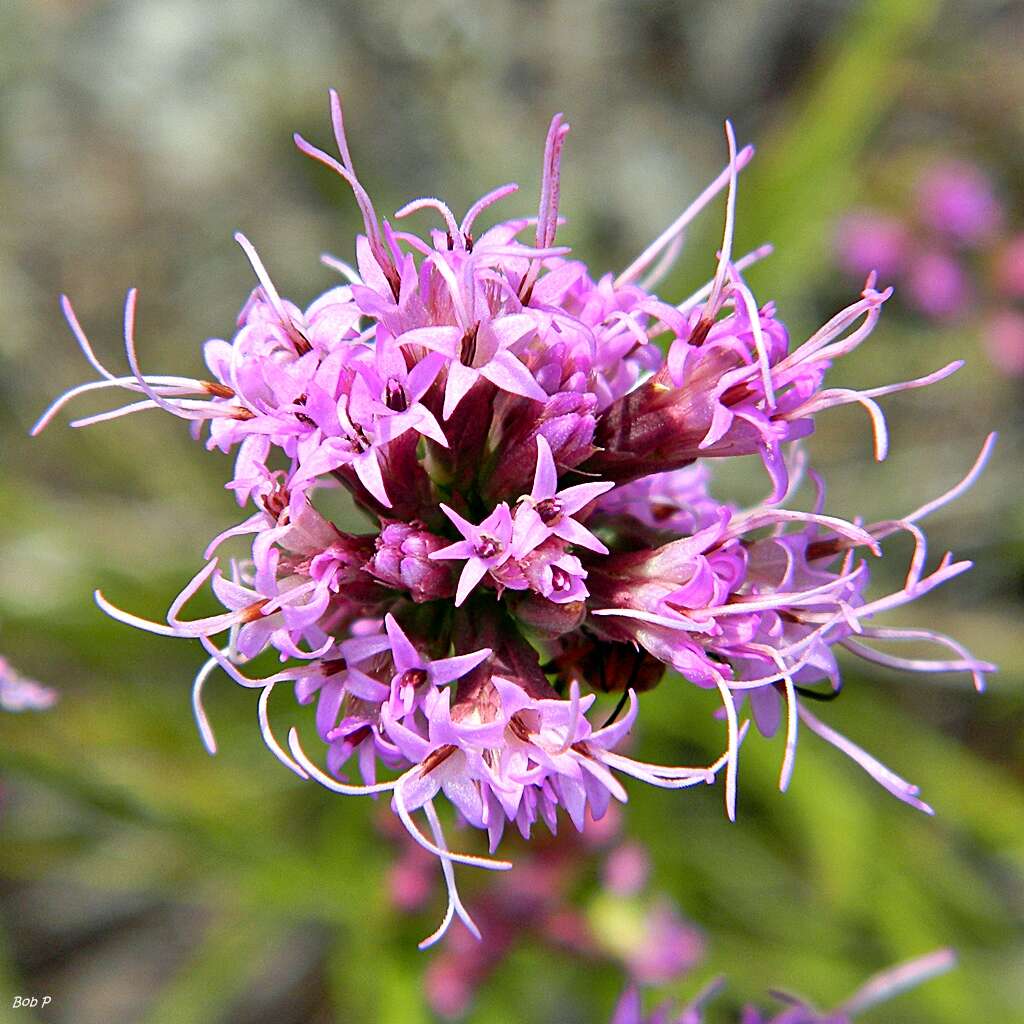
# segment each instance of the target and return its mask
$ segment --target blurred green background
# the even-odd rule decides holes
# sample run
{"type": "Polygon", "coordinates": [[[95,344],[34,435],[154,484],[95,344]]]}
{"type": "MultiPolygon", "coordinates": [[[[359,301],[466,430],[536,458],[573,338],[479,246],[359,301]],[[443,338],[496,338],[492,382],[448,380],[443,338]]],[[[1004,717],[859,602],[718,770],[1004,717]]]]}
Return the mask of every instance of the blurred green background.
{"type": "MultiPolygon", "coordinates": [[[[892,152],[966,155],[990,170],[1019,229],[1024,161],[1024,7],[1020,3],[804,0],[675,3],[598,0],[378,0],[372,2],[7,0],[0,14],[0,647],[24,673],[61,688],[62,702],[48,714],[0,716],[0,1020],[166,1024],[429,1021],[415,941],[433,928],[436,905],[410,918],[391,909],[382,878],[393,853],[370,824],[373,807],[300,783],[265,752],[255,726],[255,697],[220,679],[207,692],[222,753],[209,759],[195,734],[188,699],[199,647],[135,632],[106,619],[90,600],[97,585],[122,606],[159,619],[214,534],[240,517],[223,485],[229,462],[191,443],[182,424],[152,413],[77,433],[60,423],[34,442],[26,431],[52,396],[91,375],[62,322],[55,296],[67,291],[102,357],[119,366],[119,308],[129,285],[140,287],[138,334],[149,372],[201,374],[200,342],[227,333],[253,280],[230,234],[240,228],[255,242],[282,292],[303,304],[334,281],[318,254],[351,255],[357,210],[339,182],[291,149],[290,132],[328,140],[327,86],[341,90],[357,168],[384,213],[416,195],[440,194],[457,210],[505,180],[522,184],[507,213],[533,212],[547,119],[563,109],[572,123],[563,172],[564,239],[598,271],[622,267],[724,163],[723,117],[760,150],[740,189],[739,252],[771,239],[779,251],[748,275],[759,299],[774,298],[799,339],[857,292],[837,275],[831,255],[836,218],[869,194],[877,164],[892,152]],[[45,1012],[10,1008],[16,994],[54,997],[45,1012]]],[[[826,415],[809,450],[830,484],[830,511],[874,517],[903,513],[957,480],[992,427],[1003,439],[979,487],[931,523],[933,559],[948,548],[978,564],[968,577],[894,618],[944,628],[1003,669],[980,699],[963,678],[910,678],[855,666],[827,719],[920,785],[939,814],[930,820],[895,802],[839,754],[805,733],[790,793],[775,792],[779,744],[753,740],[743,750],[739,823],[725,822],[718,791],[672,794],[632,787],[625,829],[650,845],[655,884],[706,932],[708,961],[666,991],[686,996],[719,971],[731,976],[725,1006],[779,984],[830,1004],[875,969],[946,944],[961,951],[959,970],[865,1019],[912,1024],[1024,1020],[1024,815],[1020,381],[999,376],[981,353],[971,322],[939,328],[894,311],[834,379],[866,386],[917,375],[961,354],[969,364],[952,382],[890,400],[893,456],[874,465],[866,420],[852,409],[826,415]]],[[[467,1019],[490,1024],[605,1022],[624,978],[610,967],[525,942],[485,985],[467,1019]]],[[[720,747],[709,695],[669,682],[646,699],[637,751],[679,763],[720,747]]],[[[718,208],[696,227],[681,266],[660,292],[679,299],[709,276],[721,221],[718,208]]],[[[765,483],[754,465],[722,478],[719,496],[760,497],[765,483]]],[[[468,903],[488,879],[465,878],[468,903]]],[[[281,729],[295,718],[281,701],[281,729]]]]}

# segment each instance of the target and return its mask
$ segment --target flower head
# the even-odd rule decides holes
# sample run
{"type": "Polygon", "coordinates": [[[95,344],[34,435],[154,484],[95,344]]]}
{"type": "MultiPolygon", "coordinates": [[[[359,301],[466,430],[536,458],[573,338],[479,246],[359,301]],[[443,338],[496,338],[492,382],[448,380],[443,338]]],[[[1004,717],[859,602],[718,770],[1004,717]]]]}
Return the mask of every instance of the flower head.
{"type": "MultiPolygon", "coordinates": [[[[867,410],[878,460],[889,445],[879,398],[938,382],[960,367],[957,361],[914,380],[859,389],[827,385],[830,366],[869,338],[891,293],[869,275],[858,297],[815,332],[794,344],[775,303],[756,299],[743,273],[771,248],[733,254],[737,176],[753,155],[726,125],[728,164],[714,182],[620,274],[595,274],[559,241],[561,158],[569,127],[558,114],[548,128],[538,212],[477,227],[515,188],[504,185],[475,202],[460,220],[438,198],[417,199],[383,221],[354,170],[338,96],[330,94],[337,157],[297,137],[297,146],[350,186],[363,222],[353,265],[325,257],[344,280],[304,306],[281,295],[249,239],[236,236],[257,280],[230,336],[204,346],[209,379],[145,374],[135,342],[136,294],[128,293],[123,330],[128,372],[115,374],[100,361],[66,300],[68,324],[98,378],[62,395],[40,419],[37,431],[83,392],[126,392],[126,404],[73,422],[78,427],[157,407],[187,422],[208,448],[236,454],[229,487],[249,514],[210,543],[205,564],[170,605],[166,623],[151,623],[96,597],[110,615],[159,634],[197,639],[209,656],[194,680],[193,705],[204,743],[216,750],[202,690],[217,667],[241,686],[260,690],[256,718],[269,751],[293,773],[343,795],[389,795],[392,809],[418,845],[438,859],[449,903],[434,943],[457,917],[477,933],[456,885],[455,864],[505,871],[509,862],[449,847],[438,803],[445,802],[496,851],[509,825],[528,837],[565,819],[580,830],[626,799],[631,779],[672,790],[724,781],[726,810],[736,815],[740,748],[752,720],[765,735],[786,726],[781,788],[791,776],[800,724],[851,756],[891,793],[924,810],[915,788],[809,712],[806,702],[841,692],[840,650],[892,668],[967,673],[979,687],[989,667],[942,633],[882,626],[877,617],[919,598],[969,567],[948,555],[930,567],[920,521],[975,481],[992,442],[965,479],[944,496],[896,519],[865,525],[825,514],[824,491],[797,443],[812,434],[819,412],[854,403],[867,410]],[[656,686],[669,668],[722,703],[724,752],[692,767],[651,764],[621,750],[641,716],[639,694],[656,686]],[[712,277],[679,303],[655,294],[693,217],[725,190],[725,229],[712,277]],[[753,508],[741,508],[710,491],[710,462],[755,454],[767,470],[772,494],[753,508]],[[269,697],[283,683],[316,709],[316,750],[291,729],[283,743],[272,728],[269,697]],[[871,560],[900,531],[916,544],[905,584],[888,595],[872,589],[871,560]],[[322,494],[342,487],[368,521],[363,533],[342,531],[325,515],[322,494]],[[189,600],[208,584],[224,611],[189,619],[189,600]],[[931,642],[935,657],[906,659],[878,648],[909,640],[931,642]],[[803,479],[818,494],[809,510],[794,506],[803,479]],[[433,217],[435,226],[416,235],[404,218],[433,217]],[[279,662],[264,676],[249,674],[257,656],[279,662]]],[[[678,932],[665,917],[652,923],[674,949],[678,932]]],[[[661,970],[654,955],[637,972],[661,970]]]]}

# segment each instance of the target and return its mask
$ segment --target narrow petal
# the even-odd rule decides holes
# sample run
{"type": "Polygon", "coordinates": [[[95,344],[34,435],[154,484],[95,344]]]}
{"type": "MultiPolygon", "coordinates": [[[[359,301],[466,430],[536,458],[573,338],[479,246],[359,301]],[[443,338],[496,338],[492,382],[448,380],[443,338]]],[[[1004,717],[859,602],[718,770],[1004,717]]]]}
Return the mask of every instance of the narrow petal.
{"type": "Polygon", "coordinates": [[[444,420],[448,420],[461,401],[481,376],[478,371],[454,360],[449,364],[442,415],[444,420]]]}
{"type": "Polygon", "coordinates": [[[502,390],[538,401],[547,401],[548,395],[537,383],[530,372],[517,357],[506,351],[495,353],[491,361],[479,369],[479,373],[502,390]]]}
{"type": "Polygon", "coordinates": [[[455,602],[456,607],[460,607],[475,587],[487,573],[487,565],[480,559],[475,557],[468,560],[462,571],[458,584],[455,602]]]}
{"type": "Polygon", "coordinates": [[[418,668],[423,666],[423,660],[414,646],[393,616],[389,612],[385,617],[384,621],[391,648],[396,673],[402,673],[411,668],[418,668]]]}
{"type": "Polygon", "coordinates": [[[537,451],[537,460],[531,496],[536,500],[541,500],[552,496],[556,493],[558,480],[556,468],[549,443],[543,435],[538,433],[536,437],[537,451]]]}
{"type": "Polygon", "coordinates": [[[460,655],[432,662],[428,668],[428,674],[432,682],[436,685],[444,685],[465,675],[488,658],[492,653],[490,648],[485,648],[469,654],[460,655]]]}

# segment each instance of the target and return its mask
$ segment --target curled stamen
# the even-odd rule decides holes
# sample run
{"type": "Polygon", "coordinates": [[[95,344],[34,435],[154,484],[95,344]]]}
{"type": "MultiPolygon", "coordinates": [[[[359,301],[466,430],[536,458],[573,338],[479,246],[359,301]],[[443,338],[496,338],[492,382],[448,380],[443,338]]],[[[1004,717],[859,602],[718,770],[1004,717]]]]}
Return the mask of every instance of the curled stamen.
{"type": "Polygon", "coordinates": [[[796,689],[791,674],[786,670],[785,663],[779,655],[773,651],[772,656],[782,676],[787,712],[787,729],[784,756],[780,770],[779,783],[780,792],[786,792],[790,783],[795,763],[795,756],[797,741],[798,715],[796,689]]]}
{"type": "Polygon", "coordinates": [[[918,798],[919,788],[903,779],[857,745],[828,727],[801,705],[799,709],[799,716],[811,730],[844,753],[872,776],[880,785],[902,801],[930,815],[934,815],[934,810],[918,798]]]}
{"type": "Polygon", "coordinates": [[[698,784],[708,784],[714,781],[716,770],[711,766],[706,768],[663,766],[644,762],[605,750],[601,755],[602,762],[617,770],[662,788],[683,788],[698,784]]]}
{"type": "Polygon", "coordinates": [[[137,294],[132,288],[126,298],[124,317],[124,340],[133,377],[117,377],[98,360],[67,298],[62,296],[62,307],[69,325],[89,363],[99,372],[103,379],[76,386],[63,393],[47,408],[30,431],[34,437],[44,430],[63,407],[82,394],[114,388],[145,394],[147,399],[112,410],[71,421],[71,427],[81,427],[113,419],[139,411],[159,407],[177,416],[194,421],[237,414],[237,407],[214,406],[209,403],[185,398],[189,395],[208,395],[221,398],[232,398],[236,392],[223,384],[171,375],[142,376],[135,356],[134,323],[137,294]],[[178,402],[167,402],[166,398],[181,398],[178,402]]]}
{"type": "MultiPolygon", "coordinates": [[[[212,406],[208,403],[191,403],[186,401],[176,404],[169,402],[155,389],[141,372],[138,361],[134,333],[137,289],[131,288],[127,295],[124,314],[124,339],[127,359],[139,389],[153,402],[161,408],[180,418],[195,420],[207,419],[213,416],[229,415],[237,419],[241,413],[247,418],[253,414],[249,411],[240,407],[225,408],[212,406]]],[[[75,421],[80,425],[85,425],[83,421],[75,421]]],[[[89,420],[95,422],[97,418],[93,417],[89,420]]]]}
{"type": "Polygon", "coordinates": [[[106,369],[95,354],[87,337],[79,322],[69,298],[63,294],[59,297],[63,314],[79,346],[88,362],[103,377],[113,381],[115,375],[106,369]]]}
{"type": "MultiPolygon", "coordinates": [[[[536,230],[536,245],[539,250],[553,246],[558,224],[558,210],[560,198],[560,168],[561,154],[570,126],[564,122],[564,114],[558,113],[553,118],[550,124],[545,147],[544,164],[536,230]]],[[[540,270],[540,262],[535,258],[531,263],[519,287],[519,297],[524,305],[528,304],[540,270]]]]}
{"type": "Polygon", "coordinates": [[[232,638],[227,649],[219,649],[207,636],[199,635],[198,640],[210,656],[227,675],[237,684],[248,689],[261,689],[272,683],[296,679],[301,673],[301,669],[287,669],[263,678],[251,678],[243,674],[228,655],[233,649],[234,640],[233,635],[239,626],[234,623],[229,634],[232,638]]]}
{"type": "Polygon", "coordinates": [[[880,293],[866,288],[861,299],[840,311],[810,336],[805,342],[794,349],[772,368],[776,381],[783,381],[787,372],[797,372],[800,367],[816,361],[827,361],[854,350],[871,333],[881,314],[881,306],[892,294],[892,288],[880,293]],[[847,337],[842,337],[843,333],[863,318],[862,322],[847,337]]]}
{"type": "Polygon", "coordinates": [[[770,524],[783,525],[787,523],[814,524],[831,530],[856,546],[865,546],[876,555],[880,554],[881,550],[875,535],[856,525],[840,518],[811,512],[801,512],[778,508],[760,508],[733,517],[730,521],[727,536],[738,536],[770,524]]]}
{"type": "Polygon", "coordinates": [[[633,281],[653,262],[665,247],[671,243],[721,190],[729,184],[734,172],[738,172],[748,165],[754,154],[754,147],[749,145],[744,147],[712,183],[708,185],[705,189],[662,234],[657,237],[634,261],[621,272],[615,280],[616,287],[620,287],[633,281]]]}
{"type": "Polygon", "coordinates": [[[289,731],[288,740],[291,752],[295,760],[308,774],[313,779],[324,787],[334,792],[346,795],[371,795],[377,793],[390,792],[395,790],[398,781],[368,785],[350,785],[334,779],[324,773],[307,755],[301,745],[296,727],[292,727],[289,731]]]}
{"type": "Polygon", "coordinates": [[[421,768],[418,764],[393,783],[394,796],[393,802],[399,816],[412,838],[421,846],[441,859],[491,870],[509,870],[513,866],[511,862],[473,855],[457,853],[447,850],[429,840],[416,825],[407,807],[404,797],[404,786],[414,774],[420,772],[421,768]]]}
{"type": "Polygon", "coordinates": [[[468,210],[459,226],[459,232],[464,236],[469,234],[476,219],[480,213],[501,199],[518,191],[518,184],[510,183],[499,187],[488,193],[475,202],[468,210]]]}
{"type": "Polygon", "coordinates": [[[735,821],[736,815],[737,776],[739,741],[739,729],[735,701],[724,678],[717,671],[713,677],[722,699],[726,715],[728,741],[726,761],[726,805],[727,815],[731,821],[735,821]]]}
{"type": "MultiPolygon", "coordinates": [[[[445,935],[454,915],[458,915],[472,935],[478,940],[482,938],[479,930],[462,903],[456,885],[453,866],[449,859],[442,857],[440,862],[448,896],[448,902],[445,915],[437,930],[418,944],[420,950],[427,949],[445,935]]],[[[423,807],[436,843],[440,849],[447,850],[447,844],[432,801],[428,800],[423,807]]]]}
{"type": "MultiPolygon", "coordinates": [[[[998,437],[997,433],[992,432],[987,437],[976,459],[962,480],[944,493],[890,524],[880,524],[898,529],[905,524],[916,523],[938,509],[955,500],[971,488],[981,475],[991,455],[998,437]]],[[[875,534],[880,539],[888,534],[877,529],[875,534]]]]}
{"type": "Polygon", "coordinates": [[[301,329],[285,306],[265,267],[251,242],[240,232],[236,232],[234,238],[243,250],[259,281],[264,294],[277,315],[281,325],[292,341],[299,355],[309,352],[312,347],[301,329]]]}
{"type": "Polygon", "coordinates": [[[333,89],[329,92],[335,138],[342,160],[341,164],[328,154],[314,146],[297,133],[293,137],[296,146],[301,152],[323,164],[343,178],[351,189],[361,213],[371,251],[386,279],[397,301],[400,291],[400,276],[392,258],[382,242],[380,224],[369,196],[355,175],[344,130],[342,106],[337,92],[333,89]]]}
{"type": "MultiPolygon", "coordinates": [[[[138,392],[142,391],[135,377],[110,377],[105,380],[88,382],[74,387],[65,392],[52,402],[32,428],[30,432],[31,436],[36,436],[46,428],[60,410],[78,396],[94,391],[116,388],[138,392]]],[[[172,397],[199,394],[211,394],[217,397],[233,397],[235,391],[228,389],[227,395],[215,393],[213,383],[172,376],[151,376],[146,380],[162,397],[172,397]]]]}
{"type": "Polygon", "coordinates": [[[94,599],[97,605],[110,617],[125,624],[159,635],[179,638],[186,635],[177,629],[139,617],[125,611],[110,603],[105,597],[100,590],[95,590],[94,599]]]}
{"type": "Polygon", "coordinates": [[[761,372],[766,405],[769,410],[774,410],[776,405],[775,395],[770,365],[758,308],[751,292],[736,273],[732,273],[732,287],[739,296],[749,319],[753,334],[761,372]]]}
{"type": "Polygon", "coordinates": [[[721,295],[731,259],[735,220],[736,191],[738,171],[735,135],[730,121],[724,122],[729,152],[729,182],[726,205],[725,223],[723,233],[723,240],[718,260],[718,266],[710,294],[706,303],[702,321],[713,321],[718,309],[721,295]]]}
{"type": "Polygon", "coordinates": [[[212,755],[217,754],[217,747],[216,740],[202,701],[202,688],[214,669],[219,666],[216,658],[211,657],[201,667],[194,680],[192,691],[192,702],[194,715],[204,747],[212,755]]]}
{"type": "MultiPolygon", "coordinates": [[[[737,273],[741,273],[751,266],[770,255],[774,252],[774,248],[769,242],[747,253],[733,263],[733,268],[737,273]]],[[[715,279],[708,280],[704,285],[681,302],[676,305],[676,309],[680,312],[688,312],[709,295],[715,279]]]]}
{"type": "Polygon", "coordinates": [[[247,410],[237,406],[215,406],[207,402],[193,402],[183,399],[171,409],[158,401],[148,400],[133,403],[105,412],[73,420],[68,424],[73,428],[81,428],[124,417],[140,411],[159,408],[165,411],[171,411],[174,416],[191,421],[195,425],[203,421],[217,419],[239,419],[250,418],[254,415],[247,410]],[[189,415],[193,410],[196,415],[189,415]]]}
{"type": "Polygon", "coordinates": [[[894,593],[859,607],[856,611],[857,618],[862,620],[900,606],[916,599],[970,569],[974,564],[969,561],[952,562],[947,553],[934,572],[918,581],[913,587],[903,589],[894,593]]]}
{"type": "Polygon", "coordinates": [[[863,638],[895,642],[920,642],[931,643],[944,647],[958,655],[958,659],[913,659],[894,656],[848,639],[842,642],[852,653],[881,665],[900,670],[929,673],[948,672],[970,672],[976,691],[983,692],[985,688],[985,673],[996,671],[996,665],[976,658],[966,648],[947,635],[931,630],[873,627],[862,629],[863,638]]]}
{"type": "Polygon", "coordinates": [[[424,197],[411,201],[395,212],[395,219],[401,219],[423,209],[433,209],[440,212],[446,225],[449,236],[455,241],[463,241],[463,236],[458,224],[450,208],[442,201],[433,197],[424,197]]]}
{"type": "Polygon", "coordinates": [[[872,421],[875,442],[875,456],[877,461],[884,461],[888,448],[887,427],[883,411],[873,399],[886,395],[924,387],[944,379],[962,367],[963,361],[957,360],[928,375],[899,383],[862,391],[844,388],[824,389],[800,406],[784,415],[784,419],[795,419],[811,415],[830,407],[853,403],[862,404],[872,421]]]}
{"type": "Polygon", "coordinates": [[[714,608],[714,617],[746,614],[753,610],[764,610],[783,607],[799,607],[805,604],[815,604],[823,596],[834,590],[839,590],[848,584],[854,584],[866,571],[865,565],[861,565],[851,572],[819,586],[802,591],[764,595],[735,595],[734,603],[714,608]]]}
{"type": "Polygon", "coordinates": [[[300,777],[305,780],[310,777],[308,773],[286,753],[277,740],[270,725],[268,709],[269,699],[276,684],[269,684],[261,691],[258,703],[258,718],[261,734],[267,747],[281,763],[300,777]]]}

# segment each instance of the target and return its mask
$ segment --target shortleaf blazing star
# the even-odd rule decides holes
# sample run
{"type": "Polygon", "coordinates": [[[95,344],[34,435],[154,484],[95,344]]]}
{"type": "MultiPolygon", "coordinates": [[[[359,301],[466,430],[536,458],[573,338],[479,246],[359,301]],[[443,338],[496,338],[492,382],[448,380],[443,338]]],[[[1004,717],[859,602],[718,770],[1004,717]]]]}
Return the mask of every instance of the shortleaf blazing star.
{"type": "Polygon", "coordinates": [[[623,776],[674,790],[723,780],[727,814],[735,816],[739,751],[751,718],[764,735],[786,730],[781,788],[790,778],[800,724],[845,752],[897,798],[928,811],[914,787],[816,717],[805,701],[840,690],[839,648],[882,665],[916,671],[970,673],[979,689],[989,666],[940,633],[876,625],[879,615],[916,599],[970,567],[947,554],[930,569],[920,520],[973,483],[992,445],[991,438],[966,478],[939,499],[883,523],[850,523],[824,513],[824,489],[798,446],[827,408],[857,402],[869,412],[877,458],[886,456],[887,435],[879,397],[939,381],[960,367],[955,362],[919,379],[861,390],[825,386],[828,367],[868,338],[890,293],[869,276],[859,297],[804,341],[794,345],[773,303],[756,301],[743,272],[770,249],[733,257],[737,175],[753,156],[726,124],[729,163],[715,181],[624,272],[596,277],[558,241],[561,155],[569,127],[558,114],[548,132],[538,213],[478,229],[479,220],[517,187],[497,187],[459,219],[437,198],[412,201],[394,217],[434,214],[441,225],[420,235],[379,216],[352,163],[339,98],[330,93],[337,158],[297,137],[298,147],[349,183],[364,221],[353,264],[323,258],[343,279],[303,308],[280,295],[250,241],[236,236],[258,280],[230,339],[205,343],[209,379],[145,374],[136,355],[134,290],[126,302],[124,331],[129,373],[113,373],[99,360],[66,299],[69,326],[99,379],[68,391],[41,417],[36,432],[83,392],[128,391],[128,404],[72,422],[77,427],[157,407],[187,421],[210,449],[236,453],[230,488],[249,515],[210,544],[206,563],[171,604],[165,625],[141,619],[96,596],[103,609],[121,621],[168,636],[197,638],[210,656],[196,678],[192,700],[205,743],[216,749],[201,690],[218,666],[238,684],[260,690],[257,715],[268,748],[294,773],[345,795],[390,793],[393,809],[418,843],[439,859],[449,894],[448,912],[430,944],[458,917],[476,931],[455,887],[454,864],[505,870],[509,862],[450,849],[434,802],[442,795],[497,848],[507,823],[528,837],[538,819],[554,831],[561,810],[577,828],[627,797],[623,776]],[[640,714],[637,694],[656,685],[667,668],[719,696],[726,724],[723,754],[710,764],[678,767],[641,762],[618,750],[640,714]],[[681,303],[659,298],[653,290],[671,266],[689,222],[722,191],[726,193],[725,234],[711,280],[681,303]],[[708,492],[711,460],[756,455],[768,470],[770,496],[749,510],[721,502],[708,492]],[[279,685],[293,684],[298,703],[317,702],[318,755],[294,728],[283,743],[269,725],[268,698],[279,685]],[[904,583],[895,593],[872,595],[869,561],[895,532],[910,533],[916,547],[904,583]],[[323,487],[341,485],[369,520],[364,534],[342,533],[317,506],[323,487]],[[190,598],[208,583],[226,611],[206,618],[183,617],[190,598]],[[904,659],[875,646],[925,641],[940,653],[904,659]],[[250,557],[221,563],[220,546],[244,535],[252,538],[250,557]],[[258,678],[242,667],[270,649],[282,664],[258,678]],[[596,693],[618,690],[621,714],[596,713],[596,693]],[[803,479],[817,491],[810,511],[790,507],[803,479]]]}

